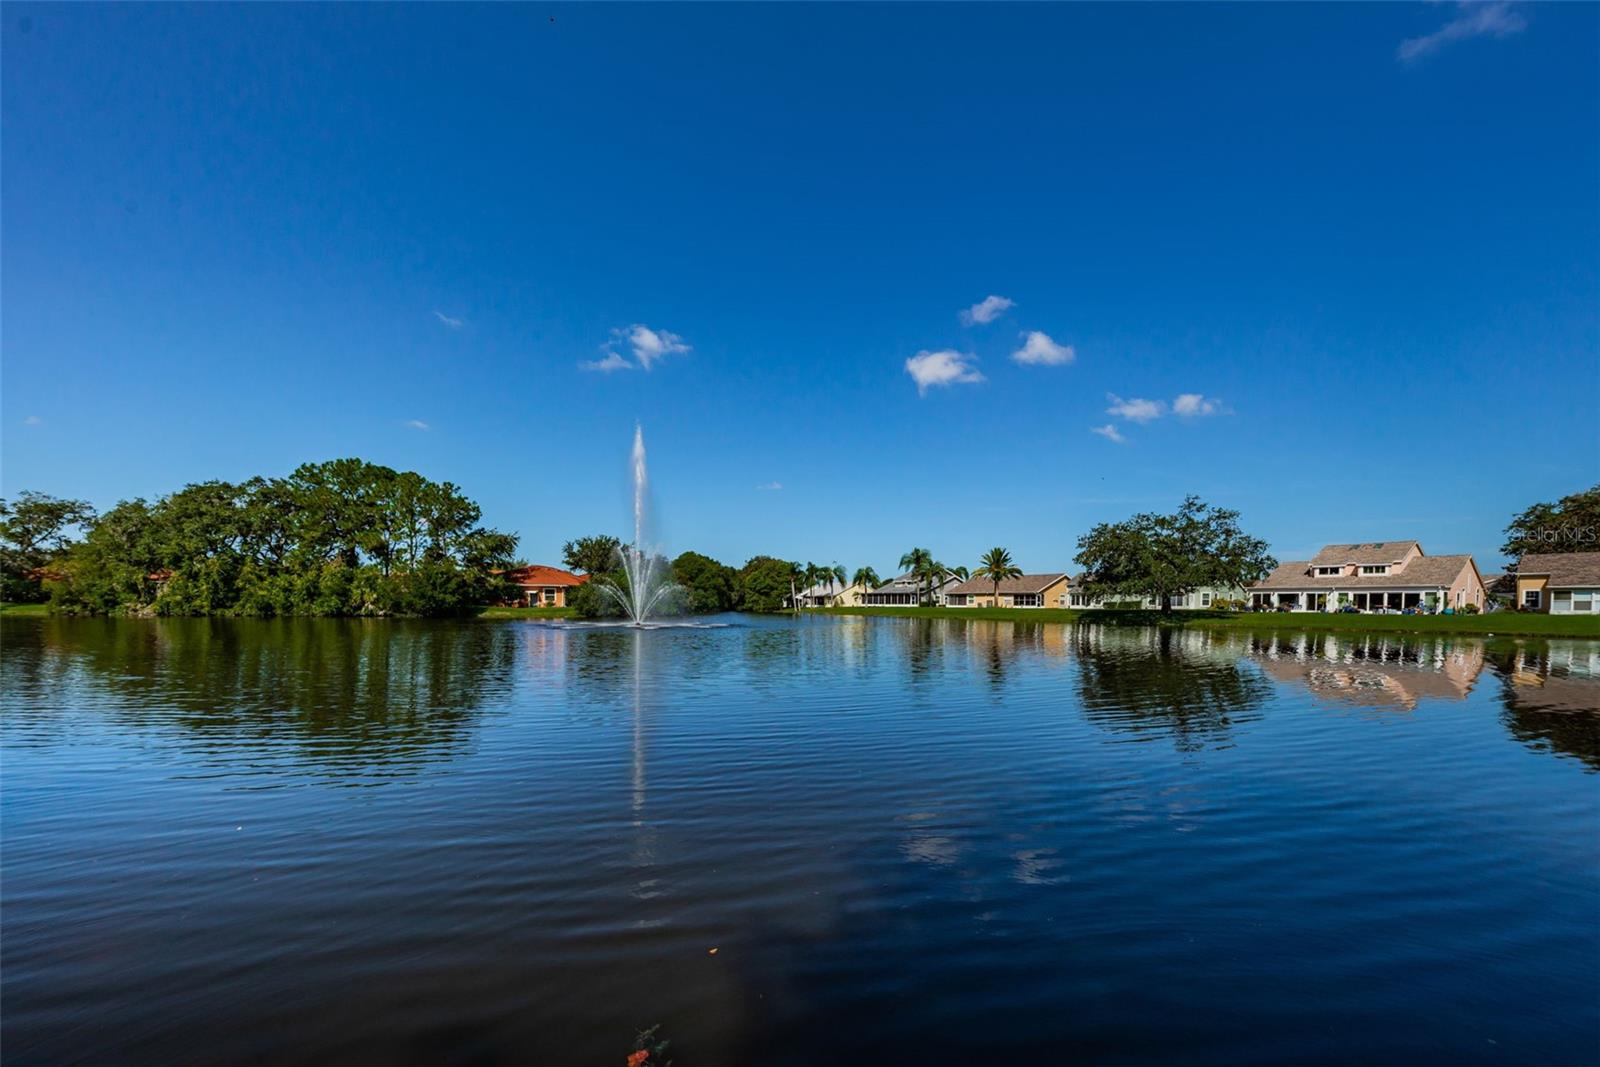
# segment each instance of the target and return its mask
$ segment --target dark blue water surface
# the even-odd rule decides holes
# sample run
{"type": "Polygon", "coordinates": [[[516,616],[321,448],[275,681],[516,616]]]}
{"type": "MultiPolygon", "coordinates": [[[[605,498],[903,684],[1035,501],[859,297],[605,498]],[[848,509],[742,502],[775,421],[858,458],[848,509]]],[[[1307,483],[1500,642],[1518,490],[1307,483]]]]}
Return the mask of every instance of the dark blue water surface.
{"type": "Polygon", "coordinates": [[[1286,1063],[1593,1064],[1600,1050],[1600,644],[1208,633],[982,622],[844,618],[749,620],[722,629],[589,630],[526,622],[90,620],[4,619],[2,1049],[6,1063],[314,1063],[621,1064],[638,1029],[660,1023],[678,1064],[1286,1063]]]}

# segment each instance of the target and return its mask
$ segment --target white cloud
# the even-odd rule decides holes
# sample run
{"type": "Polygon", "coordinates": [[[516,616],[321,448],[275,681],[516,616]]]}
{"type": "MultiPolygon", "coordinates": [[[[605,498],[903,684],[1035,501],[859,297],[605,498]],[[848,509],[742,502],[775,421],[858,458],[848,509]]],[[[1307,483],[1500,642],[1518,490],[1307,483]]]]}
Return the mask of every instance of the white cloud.
{"type": "Polygon", "coordinates": [[[773,481],[755,486],[758,491],[772,491],[783,490],[783,485],[779,482],[773,481]]]}
{"type": "Polygon", "coordinates": [[[1220,402],[1213,398],[1209,398],[1197,393],[1186,393],[1178,396],[1173,402],[1172,409],[1174,414],[1185,417],[1208,416],[1216,414],[1220,409],[1220,402]]]}
{"type": "Polygon", "coordinates": [[[919,395],[925,395],[928,388],[935,386],[947,386],[960,383],[975,383],[985,381],[984,377],[972,364],[972,356],[948,349],[936,351],[922,351],[905,361],[904,368],[917,384],[919,395]]]}
{"type": "Polygon", "coordinates": [[[36,415],[29,415],[23,419],[23,425],[28,426],[35,426],[42,425],[44,420],[40,417],[36,415]]]}
{"type": "Polygon", "coordinates": [[[1453,42],[1484,36],[1502,38],[1519,32],[1526,28],[1526,21],[1513,4],[1504,0],[1491,0],[1487,2],[1460,1],[1457,5],[1458,15],[1434,32],[1423,36],[1403,40],[1397,48],[1397,58],[1405,63],[1433,53],[1453,42]]]}
{"type": "Polygon", "coordinates": [[[980,302],[960,311],[960,318],[963,323],[969,325],[990,323],[1000,316],[1003,312],[1015,306],[1015,302],[1008,298],[996,295],[990,295],[980,302]]]}
{"type": "Polygon", "coordinates": [[[632,354],[642,369],[649,371],[654,362],[669,355],[687,353],[692,349],[680,336],[665,330],[654,330],[642,324],[633,324],[624,331],[614,331],[620,336],[625,336],[631,348],[632,354]]]}
{"type": "Polygon", "coordinates": [[[457,330],[463,327],[464,321],[460,318],[449,316],[438,310],[434,310],[433,313],[437,320],[448,328],[457,330]]]}
{"type": "Polygon", "coordinates": [[[1109,423],[1105,425],[1091,428],[1091,432],[1102,436],[1115,443],[1125,443],[1126,439],[1117,429],[1114,425],[1109,423]]]}
{"type": "Polygon", "coordinates": [[[425,421],[418,419],[411,419],[404,424],[409,428],[421,431],[427,431],[431,429],[430,425],[425,421]]]}
{"type": "Polygon", "coordinates": [[[629,370],[636,369],[634,365],[608,345],[601,347],[605,355],[601,359],[580,362],[578,366],[582,369],[588,371],[595,371],[608,374],[618,370],[629,370]]]}
{"type": "Polygon", "coordinates": [[[1026,339],[1024,345],[1012,353],[1011,358],[1017,363],[1031,365],[1063,365],[1073,362],[1075,358],[1075,349],[1069,345],[1060,345],[1042,331],[1025,331],[1019,335],[1026,339]]]}
{"type": "Polygon", "coordinates": [[[1166,405],[1160,401],[1137,398],[1126,400],[1108,392],[1107,396],[1112,405],[1107,409],[1107,413],[1127,420],[1141,423],[1148,422],[1161,417],[1166,413],[1166,405]]]}

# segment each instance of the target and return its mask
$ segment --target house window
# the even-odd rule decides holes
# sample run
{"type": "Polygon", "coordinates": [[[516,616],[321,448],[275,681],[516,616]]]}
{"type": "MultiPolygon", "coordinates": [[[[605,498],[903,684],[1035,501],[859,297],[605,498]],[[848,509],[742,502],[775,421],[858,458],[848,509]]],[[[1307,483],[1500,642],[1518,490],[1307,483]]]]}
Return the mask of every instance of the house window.
{"type": "Polygon", "coordinates": [[[1200,595],[1200,603],[1201,607],[1207,607],[1211,606],[1212,600],[1212,594],[1208,592],[1202,592],[1200,595]]]}
{"type": "Polygon", "coordinates": [[[1364,575],[1382,575],[1387,573],[1388,569],[1388,565],[1363,565],[1360,572],[1364,575]]]}
{"type": "Polygon", "coordinates": [[[1023,594],[1017,594],[1012,597],[1013,606],[1022,607],[1037,607],[1042,606],[1042,599],[1040,594],[1032,593],[1027,593],[1023,594]]]}
{"type": "Polygon", "coordinates": [[[1573,599],[1571,591],[1563,590],[1553,591],[1552,602],[1552,611],[1567,611],[1572,610],[1572,601],[1573,599]]]}
{"type": "Polygon", "coordinates": [[[1318,576],[1338,576],[1341,572],[1343,567],[1333,566],[1320,566],[1315,569],[1318,576]]]}
{"type": "Polygon", "coordinates": [[[1523,607],[1529,609],[1537,609],[1541,607],[1541,590],[1537,589],[1529,589],[1524,591],[1523,607]]]}
{"type": "Polygon", "coordinates": [[[1594,610],[1593,606],[1596,590],[1575,590],[1573,596],[1572,611],[1577,612],[1590,612],[1594,610]]]}

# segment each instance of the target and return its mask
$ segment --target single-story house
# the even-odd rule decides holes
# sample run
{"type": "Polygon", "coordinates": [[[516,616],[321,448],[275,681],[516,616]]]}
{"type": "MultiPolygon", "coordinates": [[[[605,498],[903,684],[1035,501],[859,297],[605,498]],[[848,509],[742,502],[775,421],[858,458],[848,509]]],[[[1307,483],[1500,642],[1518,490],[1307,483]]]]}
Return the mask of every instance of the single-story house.
{"type": "Polygon", "coordinates": [[[860,604],[867,588],[858,583],[842,586],[838,582],[814,585],[798,593],[797,598],[800,606],[806,608],[829,607],[852,607],[860,604]]]}
{"type": "MultiPolygon", "coordinates": [[[[894,578],[883,584],[862,594],[861,604],[865,606],[914,606],[924,602],[924,597],[927,592],[927,582],[917,575],[908,573],[894,578]]],[[[945,604],[945,596],[949,589],[962,580],[951,576],[933,586],[931,603],[937,606],[945,604]]]]}
{"type": "Polygon", "coordinates": [[[1519,561],[1515,576],[1516,586],[1516,604],[1520,609],[1555,614],[1585,614],[1600,611],[1600,551],[1535,554],[1526,555],[1519,561]]]}
{"type": "Polygon", "coordinates": [[[1281,563],[1266,579],[1250,587],[1251,604],[1256,608],[1301,611],[1332,611],[1351,605],[1359,611],[1380,612],[1461,610],[1470,605],[1481,612],[1486,606],[1486,589],[1471,554],[1428,556],[1415,540],[1327,545],[1310,560],[1281,563]]]}
{"type": "Polygon", "coordinates": [[[519,594],[518,600],[522,605],[532,607],[566,607],[568,590],[585,583],[589,578],[585,575],[578,575],[555,567],[540,565],[529,565],[502,572],[501,576],[518,588],[519,594]]]}
{"type": "Polygon", "coordinates": [[[975,577],[958,583],[948,589],[945,595],[948,607],[1067,607],[1069,576],[1065,573],[1047,573],[1022,576],[1001,581],[998,586],[998,603],[995,584],[991,579],[975,577]]]}
{"type": "MultiPolygon", "coordinates": [[[[1154,597],[1122,596],[1094,596],[1082,590],[1087,576],[1080,575],[1072,579],[1074,590],[1068,597],[1068,607],[1083,609],[1100,609],[1112,606],[1120,607],[1134,605],[1143,610],[1158,610],[1161,606],[1160,600],[1154,597]]],[[[1171,597],[1171,607],[1175,610],[1210,610],[1219,602],[1244,601],[1247,592],[1242,587],[1206,586],[1191,591],[1184,595],[1171,597]]]]}

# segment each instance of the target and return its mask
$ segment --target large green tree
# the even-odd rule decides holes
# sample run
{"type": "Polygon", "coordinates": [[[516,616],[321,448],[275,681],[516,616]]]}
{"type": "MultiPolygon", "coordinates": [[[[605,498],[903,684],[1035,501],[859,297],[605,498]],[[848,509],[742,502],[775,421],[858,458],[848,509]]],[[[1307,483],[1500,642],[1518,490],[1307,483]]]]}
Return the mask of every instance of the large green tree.
{"type": "Polygon", "coordinates": [[[594,535],[567,541],[563,546],[563,561],[568,568],[590,575],[598,575],[610,572],[619,566],[621,543],[618,538],[608,535],[594,535]]]}
{"type": "Polygon", "coordinates": [[[69,547],[73,532],[93,521],[94,513],[88,502],[61,498],[25,489],[13,500],[0,500],[0,599],[7,601],[38,601],[44,598],[39,572],[48,569],[69,547]]]}
{"type": "Polygon", "coordinates": [[[1137,596],[1157,599],[1163,612],[1171,612],[1173,599],[1206,586],[1240,587],[1262,579],[1276,564],[1265,542],[1241,532],[1236,511],[1212,507],[1191,494],[1173,514],[1140,513],[1121,523],[1099,524],[1078,540],[1077,562],[1085,568],[1083,590],[1091,596],[1137,596]]]}
{"type": "Polygon", "coordinates": [[[502,581],[495,575],[515,557],[516,537],[480,526],[481,509],[454,485],[354,459],[304,465],[284,480],[258,478],[239,484],[215,481],[191,484],[151,504],[141,500],[121,503],[92,524],[85,539],[66,553],[54,596],[61,609],[84,611],[150,611],[169,614],[439,615],[458,612],[499,595],[502,581]]]}
{"type": "Polygon", "coordinates": [[[737,601],[739,573],[716,560],[696,552],[686,551],[671,562],[672,577],[685,591],[688,611],[701,614],[732,611],[737,601]]]}
{"type": "Polygon", "coordinates": [[[793,576],[797,568],[796,563],[767,556],[758,556],[751,559],[740,569],[738,605],[742,610],[758,612],[775,612],[783,610],[791,593],[793,576]]]}
{"type": "Polygon", "coordinates": [[[1600,550],[1600,484],[1591,488],[1568,495],[1553,503],[1536,503],[1514,517],[1506,529],[1506,540],[1501,550],[1503,555],[1516,560],[1527,554],[1600,550]]]}

